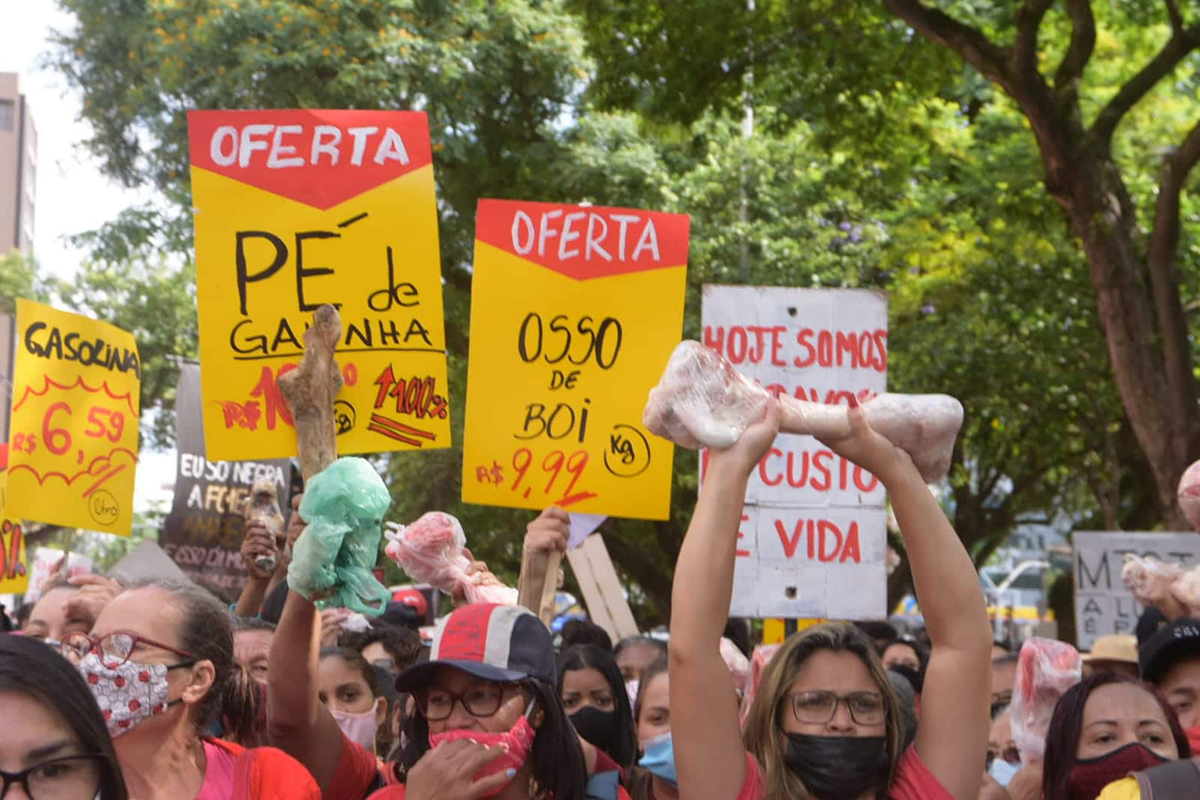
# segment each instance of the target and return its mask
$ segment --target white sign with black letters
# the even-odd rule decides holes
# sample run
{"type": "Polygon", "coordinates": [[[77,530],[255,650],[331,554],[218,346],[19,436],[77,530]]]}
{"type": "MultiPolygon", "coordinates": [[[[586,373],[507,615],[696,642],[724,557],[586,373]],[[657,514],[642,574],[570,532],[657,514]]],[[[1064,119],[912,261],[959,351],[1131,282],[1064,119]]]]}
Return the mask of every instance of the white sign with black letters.
{"type": "Polygon", "coordinates": [[[1075,609],[1077,645],[1081,651],[1090,651],[1096,638],[1111,634],[1133,634],[1143,609],[1122,582],[1121,573],[1125,555],[1149,556],[1165,563],[1174,563],[1189,567],[1200,563],[1200,535],[1190,532],[1177,533],[1145,532],[1098,532],[1078,531],[1073,535],[1075,609]]]}

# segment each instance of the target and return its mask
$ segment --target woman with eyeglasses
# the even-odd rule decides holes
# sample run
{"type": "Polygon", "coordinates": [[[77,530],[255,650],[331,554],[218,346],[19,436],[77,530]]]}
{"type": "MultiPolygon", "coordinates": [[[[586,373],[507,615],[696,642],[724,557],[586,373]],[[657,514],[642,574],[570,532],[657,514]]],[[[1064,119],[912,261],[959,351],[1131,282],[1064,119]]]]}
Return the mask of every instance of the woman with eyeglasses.
{"type": "Polygon", "coordinates": [[[228,697],[245,697],[239,684],[252,682],[247,674],[235,667],[231,624],[227,608],[207,591],[193,584],[158,581],[122,592],[101,610],[91,634],[75,632],[64,637],[62,651],[82,675],[114,740],[114,749],[132,800],[222,800],[254,797],[314,800],[318,795],[315,783],[300,764],[275,748],[247,749],[206,735],[222,714],[238,711],[224,706],[228,697]]]}
{"type": "Polygon", "coordinates": [[[583,800],[584,796],[629,800],[614,771],[589,786],[588,761],[598,758],[593,748],[587,756],[555,690],[556,667],[551,635],[538,617],[522,607],[475,604],[460,607],[437,627],[430,661],[414,665],[402,673],[396,688],[413,694],[418,712],[405,723],[406,746],[401,755],[407,783],[378,791],[370,800],[470,800],[492,797],[502,800],[583,800]]]}
{"type": "Polygon", "coordinates": [[[859,407],[850,409],[851,434],[823,444],[835,453],[867,470],[884,484],[904,537],[917,593],[933,645],[926,672],[921,717],[914,745],[904,749],[903,715],[872,640],[848,623],[817,625],[793,636],[768,664],[747,718],[743,743],[730,676],[717,648],[730,604],[739,527],[749,476],[770,449],[779,429],[780,405],[773,401],[730,449],[710,452],[703,487],[680,554],[674,575],[669,664],[673,742],[680,796],[710,800],[871,800],[882,797],[898,800],[977,800],[987,743],[991,638],[983,595],[972,562],[907,454],[872,430],[859,407]]]}
{"type": "Polygon", "coordinates": [[[71,665],[41,642],[20,636],[0,635],[0,720],[4,721],[0,744],[0,799],[21,797],[40,800],[125,800],[129,797],[105,723],[82,677],[71,665]]]}

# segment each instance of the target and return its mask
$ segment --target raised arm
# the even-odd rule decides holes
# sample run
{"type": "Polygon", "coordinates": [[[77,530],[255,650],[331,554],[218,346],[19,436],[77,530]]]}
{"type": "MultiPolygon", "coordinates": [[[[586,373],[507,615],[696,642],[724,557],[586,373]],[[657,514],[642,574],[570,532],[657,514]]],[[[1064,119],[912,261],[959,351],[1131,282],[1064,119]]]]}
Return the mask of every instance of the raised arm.
{"type": "Polygon", "coordinates": [[[870,429],[860,408],[851,410],[852,435],[844,439],[824,442],[835,451],[874,473],[885,485],[907,550],[917,596],[933,646],[925,678],[916,744],[918,755],[935,776],[958,800],[977,800],[984,768],[989,717],[991,632],[982,590],[974,565],[943,512],[914,467],[910,456],[870,429]]]}
{"type": "MultiPolygon", "coordinates": [[[[271,646],[268,663],[268,731],[272,743],[295,758],[308,769],[324,793],[329,789],[341,759],[344,736],[328,709],[319,701],[317,688],[322,629],[320,615],[313,602],[295,591],[289,591],[271,646]]],[[[298,525],[304,525],[297,512],[293,512],[298,525]]]]}
{"type": "Polygon", "coordinates": [[[737,534],[750,475],[778,433],[780,413],[777,401],[767,405],[764,418],[747,428],[738,442],[727,451],[711,451],[702,489],[676,565],[672,596],[670,663],[670,702],[675,758],[681,796],[726,800],[736,799],[745,779],[746,763],[732,678],[718,649],[731,604],[737,534]]]}

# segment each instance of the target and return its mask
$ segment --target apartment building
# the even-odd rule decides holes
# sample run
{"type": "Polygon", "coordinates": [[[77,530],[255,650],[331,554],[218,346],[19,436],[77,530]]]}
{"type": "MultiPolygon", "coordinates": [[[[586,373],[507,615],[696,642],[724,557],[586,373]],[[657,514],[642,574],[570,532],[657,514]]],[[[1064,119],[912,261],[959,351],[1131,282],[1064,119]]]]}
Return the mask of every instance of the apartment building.
{"type": "Polygon", "coordinates": [[[19,77],[16,73],[0,73],[0,256],[16,249],[30,256],[33,250],[36,167],[36,131],[31,113],[24,95],[20,92],[19,77]]]}

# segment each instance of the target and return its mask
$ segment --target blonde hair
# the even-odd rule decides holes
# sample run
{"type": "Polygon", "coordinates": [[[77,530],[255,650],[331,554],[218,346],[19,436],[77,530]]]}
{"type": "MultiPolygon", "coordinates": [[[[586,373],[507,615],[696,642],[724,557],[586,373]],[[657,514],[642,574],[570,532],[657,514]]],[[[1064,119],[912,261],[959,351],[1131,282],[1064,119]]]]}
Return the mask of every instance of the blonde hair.
{"type": "Polygon", "coordinates": [[[852,653],[862,660],[883,698],[885,709],[885,741],[890,761],[889,784],[902,754],[904,742],[904,722],[898,698],[888,678],[872,641],[863,633],[849,623],[826,623],[809,628],[791,637],[771,661],[764,672],[761,685],[748,714],[744,731],[745,746],[761,766],[765,791],[763,800],[804,800],[813,797],[800,778],[785,763],[786,748],[783,721],[787,697],[805,661],[815,653],[826,650],[852,653]]]}

